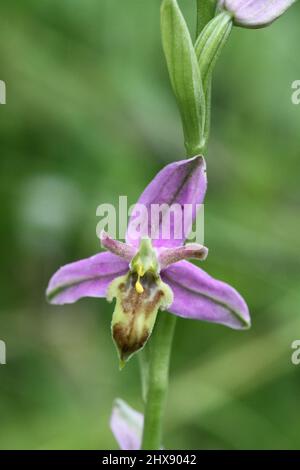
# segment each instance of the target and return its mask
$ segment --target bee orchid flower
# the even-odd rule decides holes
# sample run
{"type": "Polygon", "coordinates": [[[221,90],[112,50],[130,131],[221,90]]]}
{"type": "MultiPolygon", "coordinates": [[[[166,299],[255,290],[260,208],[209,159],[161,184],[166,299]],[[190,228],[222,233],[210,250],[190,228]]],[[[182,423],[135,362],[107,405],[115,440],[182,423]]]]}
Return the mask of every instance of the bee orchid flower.
{"type": "Polygon", "coordinates": [[[48,300],[54,304],[72,303],[83,297],[106,297],[108,301],[117,300],[112,319],[112,335],[118,351],[121,365],[145,345],[151,334],[159,310],[167,309],[170,313],[183,317],[222,324],[235,329],[244,329],[250,327],[250,317],[246,303],[237,291],[227,284],[213,278],[197,266],[187,261],[189,258],[202,260],[206,258],[208,250],[202,245],[194,243],[184,245],[186,236],[190,231],[199,206],[204,200],[207,184],[205,160],[201,155],[189,159],[172,163],[161,170],[143,192],[133,211],[127,228],[126,243],[112,239],[107,233],[101,232],[101,244],[107,251],[62,267],[54,275],[50,281],[47,291],[48,300]],[[179,211],[181,220],[171,211],[175,208],[181,209],[188,206],[188,211],[179,211]],[[159,217],[155,217],[152,211],[152,207],[160,207],[159,217]],[[186,228],[178,234],[178,224],[186,228]],[[141,215],[137,209],[141,207],[145,208],[141,215]]]}

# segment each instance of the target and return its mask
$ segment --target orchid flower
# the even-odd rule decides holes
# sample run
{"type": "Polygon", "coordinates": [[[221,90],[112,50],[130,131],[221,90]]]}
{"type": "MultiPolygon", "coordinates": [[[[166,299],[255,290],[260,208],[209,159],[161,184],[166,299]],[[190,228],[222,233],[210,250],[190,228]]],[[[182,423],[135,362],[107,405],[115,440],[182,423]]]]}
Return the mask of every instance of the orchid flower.
{"type": "Polygon", "coordinates": [[[242,329],[250,327],[250,318],[246,303],[233,287],[214,279],[201,269],[185,259],[192,258],[202,260],[206,258],[208,250],[204,246],[194,243],[184,245],[185,235],[176,236],[177,221],[165,209],[158,221],[152,217],[150,211],[152,206],[168,207],[189,205],[191,210],[184,213],[184,226],[190,232],[195,217],[198,205],[203,203],[207,184],[205,160],[201,155],[189,159],[172,163],[161,170],[141,195],[136,207],[145,207],[143,230],[136,237],[137,214],[134,210],[129,222],[125,243],[113,239],[103,231],[101,237],[102,246],[108,251],[67,265],[59,269],[51,279],[47,291],[48,300],[54,304],[72,303],[83,297],[107,297],[108,302],[116,298],[116,304],[112,319],[112,335],[118,351],[121,365],[145,345],[151,334],[159,309],[166,309],[171,313],[181,317],[219,323],[235,329],[242,329]],[[163,231],[168,220],[170,224],[170,236],[166,237],[163,231]],[[149,232],[156,234],[152,239],[148,237],[149,232]]]}
{"type": "Polygon", "coordinates": [[[233,15],[234,23],[239,26],[250,28],[258,28],[266,26],[273,22],[283,14],[296,0],[219,0],[219,7],[227,11],[233,15]]]}
{"type": "Polygon", "coordinates": [[[124,401],[120,399],[116,399],[114,403],[110,421],[110,427],[121,450],[139,450],[141,447],[142,436],[144,419],[143,414],[135,410],[124,401]]]}

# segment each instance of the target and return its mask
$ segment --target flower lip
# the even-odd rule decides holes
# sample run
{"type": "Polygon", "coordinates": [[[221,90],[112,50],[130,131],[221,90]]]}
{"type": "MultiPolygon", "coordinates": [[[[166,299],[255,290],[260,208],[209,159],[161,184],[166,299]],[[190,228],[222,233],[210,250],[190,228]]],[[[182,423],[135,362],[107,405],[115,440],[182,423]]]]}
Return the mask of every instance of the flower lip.
{"type": "Polygon", "coordinates": [[[160,276],[149,271],[148,270],[139,281],[138,273],[132,271],[123,276],[117,278],[110,284],[107,294],[107,300],[112,301],[115,297],[116,303],[112,321],[112,335],[119,354],[121,369],[129,359],[134,354],[144,347],[150,336],[155,323],[158,310],[167,308],[173,303],[173,294],[170,288],[161,280],[160,276]],[[137,283],[141,283],[142,291],[137,287],[137,283]]]}

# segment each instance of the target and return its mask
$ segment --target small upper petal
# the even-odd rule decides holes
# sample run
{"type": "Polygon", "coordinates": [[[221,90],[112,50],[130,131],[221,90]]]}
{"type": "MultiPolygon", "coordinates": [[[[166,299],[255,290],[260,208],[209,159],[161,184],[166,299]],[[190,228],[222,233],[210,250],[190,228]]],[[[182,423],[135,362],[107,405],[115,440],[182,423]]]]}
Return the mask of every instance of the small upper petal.
{"type": "Polygon", "coordinates": [[[221,6],[233,15],[235,24],[250,28],[257,28],[265,26],[271,23],[283,14],[296,0],[222,0],[218,3],[221,6]]]}
{"type": "Polygon", "coordinates": [[[208,254],[208,250],[205,246],[195,243],[191,243],[179,247],[163,249],[159,250],[159,254],[158,258],[161,271],[170,265],[182,260],[188,259],[192,259],[205,260],[208,254]]]}
{"type": "Polygon", "coordinates": [[[161,276],[164,281],[172,289],[174,296],[174,301],[169,310],[171,312],[179,316],[194,319],[202,320],[222,324],[235,329],[242,329],[249,328],[250,324],[250,319],[248,307],[241,295],[231,286],[221,281],[214,279],[204,271],[191,263],[184,260],[172,265],[162,272],[161,276]]]}
{"type": "Polygon", "coordinates": [[[129,263],[132,259],[136,253],[136,249],[130,245],[127,244],[114,239],[109,236],[110,235],[103,230],[101,231],[100,238],[101,246],[112,253],[113,253],[127,261],[129,263]]]}
{"type": "Polygon", "coordinates": [[[105,297],[107,289],[112,280],[128,271],[128,263],[119,257],[111,253],[103,252],[86,259],[68,264],[62,267],[54,274],[50,280],[46,293],[48,300],[54,304],[61,304],[72,303],[83,297],[105,297]]]}
{"type": "Polygon", "coordinates": [[[133,246],[138,246],[141,238],[147,236],[152,239],[152,243],[154,247],[172,247],[182,245],[187,237],[190,231],[200,205],[202,204],[205,196],[207,184],[205,159],[201,156],[197,156],[189,159],[172,163],[161,170],[145,189],[134,208],[128,227],[126,241],[133,246]]]}

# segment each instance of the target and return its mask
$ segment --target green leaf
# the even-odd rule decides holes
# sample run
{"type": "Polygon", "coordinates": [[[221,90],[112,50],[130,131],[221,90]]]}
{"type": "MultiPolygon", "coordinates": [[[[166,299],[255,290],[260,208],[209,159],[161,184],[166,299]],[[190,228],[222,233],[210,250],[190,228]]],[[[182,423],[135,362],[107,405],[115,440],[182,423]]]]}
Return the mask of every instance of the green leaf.
{"type": "Polygon", "coordinates": [[[205,100],[200,72],[196,55],[188,28],[176,0],[164,0],[162,4],[161,15],[162,40],[172,86],[176,97],[182,120],[186,148],[188,155],[195,155],[201,153],[203,146],[203,138],[205,118],[205,100]]]}

